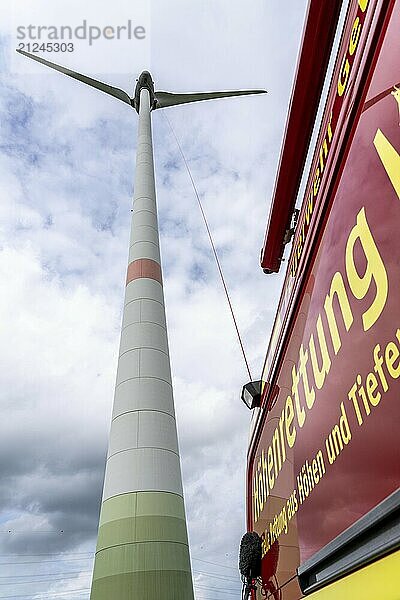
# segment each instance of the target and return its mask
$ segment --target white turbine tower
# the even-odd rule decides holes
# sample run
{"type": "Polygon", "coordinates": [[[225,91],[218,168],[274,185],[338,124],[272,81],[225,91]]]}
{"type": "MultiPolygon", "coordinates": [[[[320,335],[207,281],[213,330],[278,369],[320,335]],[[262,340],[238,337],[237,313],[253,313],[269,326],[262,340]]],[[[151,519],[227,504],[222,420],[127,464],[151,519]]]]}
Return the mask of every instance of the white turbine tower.
{"type": "Polygon", "coordinates": [[[151,110],[204,100],[261,93],[266,90],[250,90],[197,93],[174,93],[155,91],[150,73],[145,71],[139,76],[133,98],[123,91],[23,51],[17,51],[24,55],[117,98],[136,109],[139,115],[134,193],[125,298],[115,392],[91,594],[91,600],[193,600],[193,590],[173,396],[166,325],[159,245],[151,124],[151,110]]]}

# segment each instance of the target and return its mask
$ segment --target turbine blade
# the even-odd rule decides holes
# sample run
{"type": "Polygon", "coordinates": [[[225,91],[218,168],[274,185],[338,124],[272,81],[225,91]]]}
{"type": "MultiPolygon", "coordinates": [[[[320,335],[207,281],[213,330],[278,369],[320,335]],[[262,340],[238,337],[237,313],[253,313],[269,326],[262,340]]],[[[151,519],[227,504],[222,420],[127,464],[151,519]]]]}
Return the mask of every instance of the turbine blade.
{"type": "Polygon", "coordinates": [[[231,97],[254,94],[267,93],[266,90],[259,89],[257,90],[245,90],[229,91],[211,92],[189,93],[175,93],[160,91],[155,92],[155,97],[157,101],[155,108],[163,108],[183,104],[205,100],[209,100],[221,98],[231,97]]]}
{"type": "Polygon", "coordinates": [[[110,95],[132,106],[131,100],[127,93],[122,90],[91,78],[46,60],[40,57],[18,49],[17,52],[34,60],[60,72],[86,84],[110,95]]]}

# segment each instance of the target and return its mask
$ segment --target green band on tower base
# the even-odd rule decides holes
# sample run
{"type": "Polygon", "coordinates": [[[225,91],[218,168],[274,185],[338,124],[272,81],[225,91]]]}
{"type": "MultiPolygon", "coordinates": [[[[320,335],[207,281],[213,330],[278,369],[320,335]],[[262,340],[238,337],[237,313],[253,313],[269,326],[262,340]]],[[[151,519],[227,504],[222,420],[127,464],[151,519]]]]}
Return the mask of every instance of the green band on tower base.
{"type": "Polygon", "coordinates": [[[190,563],[188,546],[185,544],[170,542],[141,542],[111,547],[96,553],[96,558],[93,579],[95,580],[104,577],[140,571],[149,571],[158,570],[167,571],[179,570],[190,573],[190,563]]]}
{"type": "Polygon", "coordinates": [[[97,552],[109,547],[129,543],[151,541],[172,541],[187,544],[187,532],[185,519],[179,518],[155,515],[157,516],[151,516],[133,517],[114,520],[101,526],[98,533],[97,552]]]}
{"type": "Polygon", "coordinates": [[[138,516],[154,515],[167,516],[185,519],[184,501],[181,495],[168,492],[133,492],[115,496],[104,501],[101,508],[100,521],[99,526],[114,520],[138,516]]]}
{"type": "Polygon", "coordinates": [[[91,600],[193,600],[194,597],[193,592],[191,574],[180,571],[146,571],[107,577],[93,581],[91,600]]]}
{"type": "Polygon", "coordinates": [[[183,498],[177,494],[164,492],[132,492],[107,499],[102,505],[91,596],[91,600],[167,600],[193,600],[193,593],[189,551],[183,498]]]}

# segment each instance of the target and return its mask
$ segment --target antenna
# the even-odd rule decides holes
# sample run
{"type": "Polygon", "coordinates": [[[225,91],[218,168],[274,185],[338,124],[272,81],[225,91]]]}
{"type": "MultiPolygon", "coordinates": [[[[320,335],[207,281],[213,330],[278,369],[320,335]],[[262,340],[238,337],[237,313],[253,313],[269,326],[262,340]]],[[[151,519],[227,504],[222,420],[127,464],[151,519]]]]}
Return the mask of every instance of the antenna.
{"type": "Polygon", "coordinates": [[[157,214],[151,124],[151,111],[159,109],[199,101],[262,93],[266,90],[250,90],[180,93],[155,91],[151,74],[144,70],[138,78],[133,98],[121,90],[21,50],[16,50],[21,54],[114,97],[133,107],[139,115],[132,221],[122,327],[112,419],[109,441],[91,594],[91,600],[117,599],[168,600],[193,600],[193,590],[173,396],[165,312],[157,214]]]}

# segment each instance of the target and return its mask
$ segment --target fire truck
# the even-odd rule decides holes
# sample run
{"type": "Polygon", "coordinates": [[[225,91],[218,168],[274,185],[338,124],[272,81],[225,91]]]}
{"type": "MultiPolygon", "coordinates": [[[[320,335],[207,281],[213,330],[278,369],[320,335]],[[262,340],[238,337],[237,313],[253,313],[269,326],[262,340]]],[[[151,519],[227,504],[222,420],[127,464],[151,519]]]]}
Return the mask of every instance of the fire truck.
{"type": "Polygon", "coordinates": [[[247,468],[247,529],[257,548],[246,557],[244,597],[253,599],[294,600],[307,596],[315,600],[399,600],[400,596],[400,83],[400,0],[350,0],[346,2],[310,0],[306,17],[260,265],[270,278],[287,264],[281,295],[260,381],[251,382],[243,388],[242,398],[252,411],[247,468]]]}

